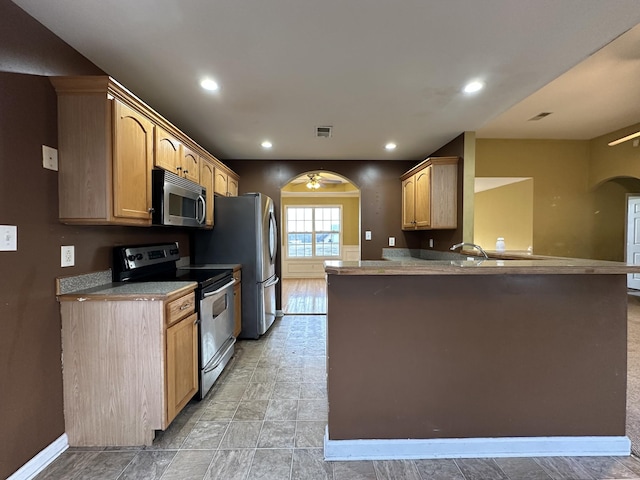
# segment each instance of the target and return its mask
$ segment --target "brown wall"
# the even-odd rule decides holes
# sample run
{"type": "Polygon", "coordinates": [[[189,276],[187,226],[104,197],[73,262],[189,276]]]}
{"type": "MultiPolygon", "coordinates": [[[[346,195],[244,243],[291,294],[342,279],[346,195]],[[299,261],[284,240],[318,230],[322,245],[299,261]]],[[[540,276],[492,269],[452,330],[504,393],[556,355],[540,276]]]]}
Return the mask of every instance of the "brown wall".
{"type": "MultiPolygon", "coordinates": [[[[413,161],[357,161],[271,160],[267,161],[257,160],[227,160],[224,162],[240,176],[240,193],[259,192],[267,195],[274,200],[277,220],[281,226],[280,189],[294,178],[306,172],[320,170],[335,172],[347,178],[361,190],[361,256],[362,260],[381,259],[382,248],[387,246],[389,236],[396,237],[398,248],[417,248],[416,243],[410,244],[405,242],[401,229],[401,184],[399,177],[417,163],[413,161]],[[367,229],[372,231],[372,240],[364,241],[364,233],[367,229]]],[[[282,278],[280,257],[276,264],[276,273],[282,278]]],[[[278,308],[280,308],[280,284],[278,284],[276,295],[278,308]]]]}
{"type": "Polygon", "coordinates": [[[66,226],[58,222],[57,173],[42,168],[41,145],[57,146],[56,95],[47,77],[37,75],[100,74],[100,70],[9,1],[0,1],[0,224],[18,226],[18,252],[0,252],[0,446],[0,478],[6,478],[64,433],[62,397],[60,317],[54,291],[55,277],[103,270],[111,266],[110,250],[113,245],[178,239],[188,254],[188,235],[179,231],[156,228],[66,226]],[[64,269],[60,267],[60,245],[76,245],[76,266],[64,269]]]}
{"type": "Polygon", "coordinates": [[[329,404],[328,431],[330,439],[424,439],[435,438],[557,436],[619,436],[625,434],[626,378],[626,275],[328,275],[328,392],[329,404]]]}

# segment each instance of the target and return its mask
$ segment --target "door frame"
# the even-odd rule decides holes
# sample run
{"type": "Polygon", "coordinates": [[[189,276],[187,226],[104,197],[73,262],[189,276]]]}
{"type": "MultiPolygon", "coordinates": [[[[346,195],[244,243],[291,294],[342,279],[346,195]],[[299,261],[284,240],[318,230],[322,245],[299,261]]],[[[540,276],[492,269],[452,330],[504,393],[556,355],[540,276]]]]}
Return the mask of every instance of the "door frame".
{"type": "MultiPolygon", "coordinates": [[[[633,235],[634,226],[630,224],[630,208],[632,204],[632,201],[637,200],[640,204],[640,193],[627,193],[626,196],[625,225],[625,234],[624,257],[625,261],[630,264],[634,264],[633,258],[629,258],[630,253],[628,248],[631,243],[630,235],[633,235]]],[[[627,274],[627,287],[631,289],[640,290],[640,278],[640,274],[627,274]],[[638,276],[639,278],[634,278],[634,276],[638,276]]]]}

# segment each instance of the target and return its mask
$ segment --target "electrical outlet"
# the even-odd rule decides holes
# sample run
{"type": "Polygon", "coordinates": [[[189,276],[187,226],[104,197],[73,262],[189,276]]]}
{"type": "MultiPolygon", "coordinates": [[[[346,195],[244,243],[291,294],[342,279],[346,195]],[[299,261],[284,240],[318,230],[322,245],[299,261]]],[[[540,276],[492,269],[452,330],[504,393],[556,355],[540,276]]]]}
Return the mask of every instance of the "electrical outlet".
{"type": "Polygon", "coordinates": [[[434,247],[434,241],[431,237],[431,239],[429,239],[429,247],[432,248],[434,247]]]}
{"type": "Polygon", "coordinates": [[[58,151],[54,148],[42,144],[43,167],[51,170],[58,171],[58,151]]]}
{"type": "Polygon", "coordinates": [[[75,246],[61,246],[61,267],[69,267],[74,266],[75,262],[75,246]]]}
{"type": "Polygon", "coordinates": [[[388,243],[390,247],[391,247],[395,246],[395,237],[389,237],[388,243]]]}
{"type": "Polygon", "coordinates": [[[370,231],[365,231],[365,240],[371,240],[372,238],[372,232],[370,231]]]}
{"type": "Polygon", "coordinates": [[[0,251],[17,251],[17,226],[5,225],[0,225],[0,251]]]}

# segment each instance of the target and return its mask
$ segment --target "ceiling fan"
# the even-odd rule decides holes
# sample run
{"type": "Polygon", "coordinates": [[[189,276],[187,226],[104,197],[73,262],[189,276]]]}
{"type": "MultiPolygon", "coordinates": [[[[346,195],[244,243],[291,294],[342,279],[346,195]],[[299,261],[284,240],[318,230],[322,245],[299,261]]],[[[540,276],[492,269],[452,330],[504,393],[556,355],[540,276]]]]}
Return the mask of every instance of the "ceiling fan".
{"type": "Polygon", "coordinates": [[[318,173],[310,173],[306,175],[309,179],[305,186],[309,189],[315,190],[320,188],[322,184],[336,184],[343,183],[338,179],[327,179],[323,177],[318,173]]]}

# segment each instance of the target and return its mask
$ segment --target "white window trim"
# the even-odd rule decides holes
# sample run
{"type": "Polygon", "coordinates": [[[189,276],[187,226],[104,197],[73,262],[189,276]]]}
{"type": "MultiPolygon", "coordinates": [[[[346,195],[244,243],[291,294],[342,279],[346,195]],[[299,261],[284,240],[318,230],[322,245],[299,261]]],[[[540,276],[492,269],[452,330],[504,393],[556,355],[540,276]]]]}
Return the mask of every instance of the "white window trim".
{"type": "MultiPolygon", "coordinates": [[[[303,205],[295,204],[293,205],[286,205],[284,215],[284,231],[283,240],[286,259],[289,261],[295,261],[308,262],[330,260],[342,260],[344,248],[343,247],[344,228],[343,219],[343,206],[339,204],[331,204],[303,205]],[[338,233],[339,235],[339,256],[315,256],[315,234],[317,233],[315,229],[315,211],[312,220],[313,231],[311,232],[312,238],[312,257],[289,256],[288,229],[288,208],[309,208],[313,209],[318,208],[338,208],[339,212],[340,229],[338,233]]],[[[335,232],[326,232],[329,233],[337,233],[335,232]]],[[[300,233],[298,232],[290,232],[293,233],[300,233]]]]}

